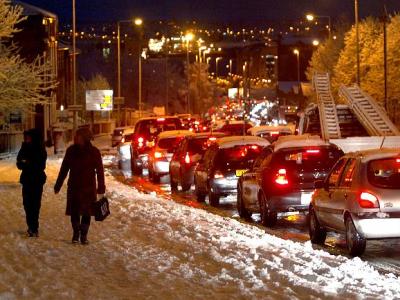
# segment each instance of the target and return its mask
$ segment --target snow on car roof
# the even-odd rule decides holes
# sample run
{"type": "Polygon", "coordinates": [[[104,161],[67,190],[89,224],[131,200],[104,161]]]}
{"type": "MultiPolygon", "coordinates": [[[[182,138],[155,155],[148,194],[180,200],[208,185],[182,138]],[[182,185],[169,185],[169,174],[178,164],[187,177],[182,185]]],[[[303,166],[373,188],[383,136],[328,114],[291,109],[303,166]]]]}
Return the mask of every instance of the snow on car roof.
{"type": "Polygon", "coordinates": [[[307,134],[304,135],[297,135],[281,136],[274,144],[274,151],[277,151],[284,148],[295,148],[299,147],[316,146],[327,146],[331,144],[323,140],[318,136],[307,134]]]}
{"type": "Polygon", "coordinates": [[[194,135],[193,132],[192,132],[188,130],[172,130],[170,131],[165,131],[161,132],[158,136],[158,139],[170,138],[182,136],[182,137],[187,136],[194,135]]]}
{"type": "Polygon", "coordinates": [[[134,130],[135,127],[133,126],[125,126],[121,127],[117,127],[113,130],[125,130],[130,129],[134,130]]]}
{"type": "Polygon", "coordinates": [[[224,137],[225,135],[225,133],[219,132],[204,132],[200,133],[196,133],[189,137],[196,139],[194,138],[202,138],[211,136],[216,137],[224,137]]]}
{"type": "Polygon", "coordinates": [[[362,162],[367,162],[372,160],[388,158],[393,157],[400,157],[400,148],[383,148],[381,149],[375,149],[360,151],[354,152],[349,154],[349,156],[361,156],[362,158],[362,162]]]}
{"type": "Polygon", "coordinates": [[[253,144],[251,145],[257,145],[265,147],[270,145],[270,142],[262,138],[254,136],[231,136],[227,137],[224,137],[217,139],[217,143],[220,149],[230,148],[236,146],[253,144]]]}
{"type": "Polygon", "coordinates": [[[252,135],[256,135],[260,133],[272,131],[284,131],[293,133],[291,129],[287,126],[277,125],[279,126],[269,125],[264,125],[262,126],[258,126],[250,128],[247,132],[252,135]]]}

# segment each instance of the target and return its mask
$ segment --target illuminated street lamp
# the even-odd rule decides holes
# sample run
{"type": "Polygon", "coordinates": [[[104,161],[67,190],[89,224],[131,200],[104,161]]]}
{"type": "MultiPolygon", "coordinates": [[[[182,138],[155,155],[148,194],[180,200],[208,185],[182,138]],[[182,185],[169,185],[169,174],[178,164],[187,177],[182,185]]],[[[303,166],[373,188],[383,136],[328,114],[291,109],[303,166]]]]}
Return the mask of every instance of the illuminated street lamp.
{"type": "Polygon", "coordinates": [[[143,20],[140,18],[135,18],[134,20],[134,24],[137,26],[142,26],[143,24],[143,20]]]}
{"type": "Polygon", "coordinates": [[[330,40],[331,38],[331,17],[329,16],[322,16],[311,14],[307,14],[306,17],[306,19],[310,22],[314,21],[316,19],[320,19],[324,18],[328,19],[328,36],[330,40]]]}
{"type": "Polygon", "coordinates": [[[216,60],[216,78],[218,78],[218,64],[221,59],[222,61],[222,57],[217,57],[216,60]]]}
{"type": "Polygon", "coordinates": [[[319,40],[313,40],[313,43],[312,41],[313,46],[319,46],[320,43],[319,40]]]}
{"type": "Polygon", "coordinates": [[[143,32],[142,30],[143,20],[140,18],[135,18],[134,21],[135,26],[139,29],[140,34],[139,41],[139,48],[138,67],[138,91],[139,109],[139,117],[143,116],[142,115],[142,52],[141,45],[143,32]]]}
{"type": "Polygon", "coordinates": [[[295,54],[297,58],[297,79],[299,87],[300,89],[300,50],[298,49],[294,49],[293,52],[293,54],[295,54]]]}

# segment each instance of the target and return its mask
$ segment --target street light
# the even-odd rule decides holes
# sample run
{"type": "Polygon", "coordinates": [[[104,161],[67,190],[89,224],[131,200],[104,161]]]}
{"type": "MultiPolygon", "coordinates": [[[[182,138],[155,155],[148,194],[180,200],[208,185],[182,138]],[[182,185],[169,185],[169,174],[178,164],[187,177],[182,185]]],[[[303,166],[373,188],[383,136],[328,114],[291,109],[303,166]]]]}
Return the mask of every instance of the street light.
{"type": "Polygon", "coordinates": [[[296,55],[297,59],[297,79],[299,87],[300,89],[300,50],[298,49],[294,49],[293,52],[296,55]]]}
{"type": "Polygon", "coordinates": [[[140,18],[135,18],[134,20],[134,24],[137,26],[142,26],[143,24],[143,20],[140,18]]]}
{"type": "Polygon", "coordinates": [[[138,61],[138,92],[139,110],[139,117],[143,116],[142,115],[142,56],[141,45],[143,32],[142,30],[143,20],[140,18],[135,18],[134,21],[135,26],[139,28],[139,49],[138,54],[139,52],[138,61]]]}
{"type": "Polygon", "coordinates": [[[184,38],[186,42],[186,50],[187,57],[186,55],[187,71],[187,113],[190,113],[190,83],[189,64],[190,64],[189,51],[190,42],[195,38],[194,34],[191,32],[187,32],[184,38]]]}
{"type": "Polygon", "coordinates": [[[321,19],[324,18],[328,19],[328,36],[330,40],[331,38],[331,17],[329,16],[323,16],[311,14],[307,14],[306,17],[306,19],[310,22],[314,21],[317,18],[321,19]]]}
{"type": "Polygon", "coordinates": [[[320,43],[319,40],[313,40],[313,43],[312,41],[313,46],[319,46],[320,43]]]}
{"type": "Polygon", "coordinates": [[[230,74],[232,77],[232,73],[233,69],[232,71],[233,67],[233,61],[231,58],[229,61],[229,66],[230,74]]]}
{"type": "Polygon", "coordinates": [[[359,9],[358,0],[354,0],[355,12],[355,20],[356,38],[356,54],[357,68],[356,81],[359,86],[360,86],[360,52],[359,33],[359,9]]]}
{"type": "Polygon", "coordinates": [[[222,61],[222,57],[217,57],[216,60],[216,77],[218,80],[218,64],[221,59],[222,61]]]}

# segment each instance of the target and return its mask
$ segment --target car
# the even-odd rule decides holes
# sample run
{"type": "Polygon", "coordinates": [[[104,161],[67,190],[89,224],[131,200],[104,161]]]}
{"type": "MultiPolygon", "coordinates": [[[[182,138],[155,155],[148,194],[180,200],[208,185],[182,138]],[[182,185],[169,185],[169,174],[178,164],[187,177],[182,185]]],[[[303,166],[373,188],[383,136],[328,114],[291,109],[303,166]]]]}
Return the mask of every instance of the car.
{"type": "Polygon", "coordinates": [[[297,136],[287,136],[281,137],[273,145],[270,151],[265,154],[261,161],[256,161],[252,171],[248,172],[238,183],[238,194],[237,203],[239,214],[243,217],[247,217],[253,213],[260,213],[261,221],[264,226],[273,226],[277,221],[277,217],[278,213],[298,212],[307,212],[314,188],[314,180],[324,180],[332,167],[339,159],[343,155],[343,151],[335,145],[323,140],[318,136],[304,135],[297,136]]]}
{"type": "Polygon", "coordinates": [[[245,121],[230,121],[219,125],[219,126],[215,128],[214,132],[222,132],[226,134],[228,137],[228,135],[233,136],[246,135],[248,130],[254,126],[249,122],[245,121]]]}
{"type": "Polygon", "coordinates": [[[131,145],[134,135],[135,134],[131,133],[129,134],[124,135],[120,142],[117,146],[117,154],[118,160],[119,162],[131,160],[131,156],[130,149],[131,145]]]}
{"type": "Polygon", "coordinates": [[[194,179],[196,197],[199,202],[204,202],[206,195],[208,195],[210,205],[215,206],[219,205],[220,197],[236,193],[238,178],[246,172],[260,153],[264,147],[271,144],[263,138],[251,136],[231,136],[217,139],[215,143],[208,148],[195,170],[194,179]]]}
{"type": "Polygon", "coordinates": [[[323,244],[329,231],[345,233],[348,251],[353,256],[359,256],[364,253],[366,246],[366,241],[372,239],[400,238],[400,149],[374,149],[376,150],[361,151],[347,154],[340,159],[333,168],[325,181],[318,181],[314,184],[316,188],[309,207],[309,232],[312,243],[323,244]]]}
{"type": "Polygon", "coordinates": [[[187,136],[193,135],[192,131],[186,130],[174,130],[172,131],[166,131],[162,132],[158,135],[156,139],[155,146],[151,152],[148,158],[148,163],[149,177],[151,181],[156,183],[159,182],[161,177],[165,175],[169,174],[169,165],[175,150],[183,139],[187,136]]]}
{"type": "Polygon", "coordinates": [[[247,133],[250,135],[257,136],[265,138],[272,143],[273,142],[277,140],[280,136],[293,135],[293,133],[292,129],[287,126],[283,126],[281,125],[277,126],[271,125],[273,126],[256,126],[249,129],[248,129],[247,133]]]}
{"type": "Polygon", "coordinates": [[[216,133],[207,132],[203,133],[199,133],[191,136],[186,136],[178,146],[174,154],[170,163],[170,168],[169,172],[170,176],[171,191],[177,190],[179,184],[181,187],[182,191],[186,191],[190,189],[193,183],[194,173],[195,168],[198,162],[203,156],[207,148],[218,138],[225,135],[222,133],[216,133]]]}
{"type": "Polygon", "coordinates": [[[129,126],[127,127],[121,127],[115,128],[111,136],[112,136],[111,141],[111,146],[114,147],[118,146],[124,138],[125,136],[130,135],[134,133],[134,128],[133,126],[129,126]]]}
{"type": "Polygon", "coordinates": [[[142,175],[144,169],[148,169],[148,160],[149,154],[154,147],[155,143],[155,139],[158,135],[160,133],[164,131],[176,130],[180,130],[182,126],[180,119],[177,117],[150,117],[139,119],[135,125],[134,135],[132,141],[130,149],[131,155],[131,169],[133,174],[138,175],[142,175]]]}

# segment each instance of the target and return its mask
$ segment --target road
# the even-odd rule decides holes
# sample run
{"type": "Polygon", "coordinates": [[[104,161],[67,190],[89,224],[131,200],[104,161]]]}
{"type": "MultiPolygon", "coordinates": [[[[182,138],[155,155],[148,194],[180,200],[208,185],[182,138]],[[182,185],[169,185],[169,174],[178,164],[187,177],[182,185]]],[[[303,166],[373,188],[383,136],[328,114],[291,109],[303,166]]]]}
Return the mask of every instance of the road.
{"type": "MultiPolygon", "coordinates": [[[[133,186],[140,191],[147,193],[155,193],[160,197],[169,201],[174,201],[178,203],[207,211],[224,217],[237,219],[241,222],[253,225],[264,229],[266,233],[274,235],[284,239],[288,239],[299,242],[304,242],[309,241],[307,218],[304,214],[280,217],[276,225],[272,228],[265,228],[260,224],[258,215],[253,216],[251,221],[241,220],[236,209],[236,195],[221,199],[221,205],[217,208],[213,207],[207,203],[197,203],[193,188],[187,192],[180,191],[172,193],[170,188],[168,176],[163,177],[158,185],[149,181],[148,176],[132,176],[130,169],[130,161],[121,163],[120,168],[114,165],[108,167],[114,177],[125,184],[133,186]]],[[[369,262],[379,271],[383,273],[392,273],[400,277],[400,239],[391,239],[389,240],[373,240],[367,242],[367,249],[362,259],[369,262]]],[[[329,233],[324,246],[313,245],[317,249],[322,249],[334,255],[348,256],[347,252],[345,239],[343,235],[329,233]]]]}

